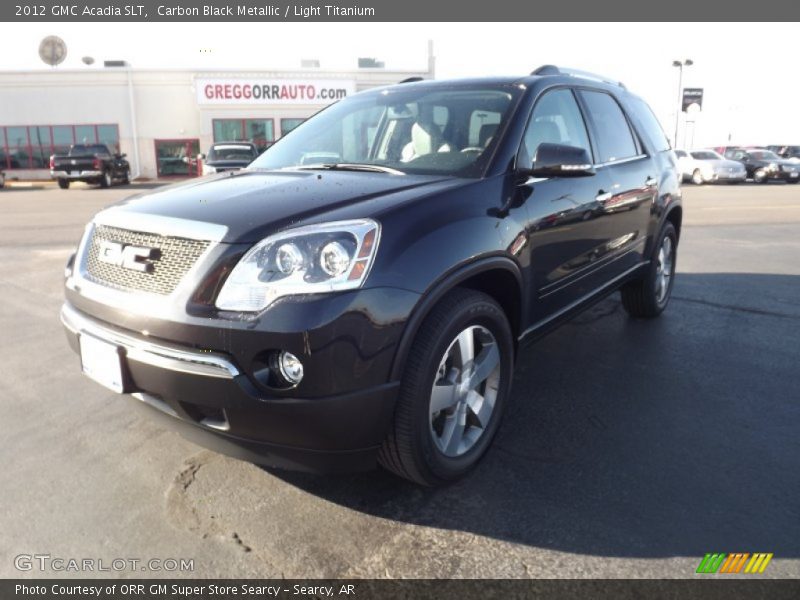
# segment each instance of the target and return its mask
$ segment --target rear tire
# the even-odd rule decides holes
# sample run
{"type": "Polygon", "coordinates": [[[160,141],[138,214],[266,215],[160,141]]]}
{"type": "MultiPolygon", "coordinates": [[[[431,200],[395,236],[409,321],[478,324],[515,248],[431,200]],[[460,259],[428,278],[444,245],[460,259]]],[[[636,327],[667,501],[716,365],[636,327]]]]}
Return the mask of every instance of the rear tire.
{"type": "Polygon", "coordinates": [[[109,170],[105,170],[100,180],[100,184],[102,188],[109,188],[112,184],[112,178],[109,170]]]}
{"type": "Polygon", "coordinates": [[[471,470],[485,454],[499,426],[510,390],[513,370],[513,336],[507,317],[496,301],[486,294],[468,289],[456,288],[447,294],[424,320],[411,347],[402,378],[392,427],[378,454],[378,461],[383,467],[404,478],[425,486],[439,485],[459,479],[471,470]]]}
{"type": "Polygon", "coordinates": [[[667,306],[671,295],[676,263],[677,249],[677,233],[672,223],[667,222],[664,226],[656,244],[654,252],[646,273],[641,279],[626,284],[621,290],[622,302],[624,307],[630,316],[640,318],[653,318],[659,316],[667,306]]]}
{"type": "Polygon", "coordinates": [[[59,188],[64,189],[68,189],[70,185],[70,181],[66,179],[60,178],[62,179],[58,179],[58,184],[59,188]]]}
{"type": "Polygon", "coordinates": [[[692,183],[696,185],[701,185],[705,183],[704,177],[699,169],[696,169],[692,174],[692,183]]]}

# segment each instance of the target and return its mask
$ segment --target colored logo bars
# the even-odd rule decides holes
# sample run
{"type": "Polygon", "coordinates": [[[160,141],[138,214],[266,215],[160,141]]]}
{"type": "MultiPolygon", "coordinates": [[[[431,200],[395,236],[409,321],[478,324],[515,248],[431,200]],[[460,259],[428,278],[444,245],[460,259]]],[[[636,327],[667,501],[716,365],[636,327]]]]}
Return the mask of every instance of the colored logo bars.
{"type": "Polygon", "coordinates": [[[763,573],[773,556],[773,553],[733,553],[729,554],[721,553],[709,553],[704,556],[695,573],[705,574],[722,573],[729,574],[735,574],[744,573],[748,574],[763,573]]]}

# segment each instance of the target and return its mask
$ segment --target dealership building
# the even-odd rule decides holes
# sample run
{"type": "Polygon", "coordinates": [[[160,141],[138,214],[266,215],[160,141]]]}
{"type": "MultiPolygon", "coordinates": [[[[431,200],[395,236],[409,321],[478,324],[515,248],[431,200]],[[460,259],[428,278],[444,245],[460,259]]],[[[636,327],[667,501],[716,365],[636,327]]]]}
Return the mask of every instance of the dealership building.
{"type": "Polygon", "coordinates": [[[193,157],[206,152],[213,142],[250,140],[263,150],[314,113],[335,101],[366,89],[395,83],[411,77],[434,78],[434,59],[429,49],[427,69],[423,70],[390,70],[369,59],[358,62],[370,66],[349,70],[323,70],[315,66],[293,70],[215,70],[133,69],[120,62],[107,62],[105,67],[63,70],[58,68],[26,71],[0,71],[0,170],[4,170],[8,179],[49,179],[49,156],[65,151],[74,143],[104,143],[112,150],[127,154],[133,177],[152,178],[188,177],[196,175],[198,169],[193,157]]]}

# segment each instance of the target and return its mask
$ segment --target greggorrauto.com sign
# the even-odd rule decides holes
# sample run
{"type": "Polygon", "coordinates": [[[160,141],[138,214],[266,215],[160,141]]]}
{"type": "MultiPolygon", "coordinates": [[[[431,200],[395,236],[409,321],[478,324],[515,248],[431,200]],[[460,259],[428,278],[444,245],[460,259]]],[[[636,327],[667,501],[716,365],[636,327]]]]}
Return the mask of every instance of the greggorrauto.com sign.
{"type": "Polygon", "coordinates": [[[355,93],[355,82],[350,80],[293,79],[234,78],[202,78],[195,81],[197,104],[329,104],[355,93]]]}

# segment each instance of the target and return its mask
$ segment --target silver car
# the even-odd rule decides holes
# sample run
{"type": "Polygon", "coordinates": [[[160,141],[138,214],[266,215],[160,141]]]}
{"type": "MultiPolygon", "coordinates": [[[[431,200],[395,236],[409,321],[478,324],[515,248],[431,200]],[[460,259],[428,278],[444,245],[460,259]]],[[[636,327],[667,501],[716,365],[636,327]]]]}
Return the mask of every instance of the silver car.
{"type": "Polygon", "coordinates": [[[722,182],[739,183],[746,180],[746,170],[743,164],[737,161],[728,160],[713,150],[704,149],[689,152],[678,150],[676,154],[683,181],[690,180],[697,185],[713,182],[722,182]]]}

